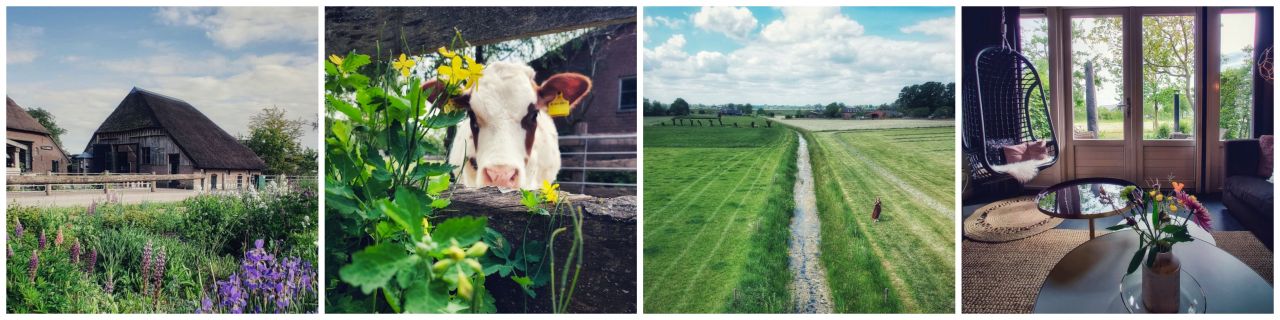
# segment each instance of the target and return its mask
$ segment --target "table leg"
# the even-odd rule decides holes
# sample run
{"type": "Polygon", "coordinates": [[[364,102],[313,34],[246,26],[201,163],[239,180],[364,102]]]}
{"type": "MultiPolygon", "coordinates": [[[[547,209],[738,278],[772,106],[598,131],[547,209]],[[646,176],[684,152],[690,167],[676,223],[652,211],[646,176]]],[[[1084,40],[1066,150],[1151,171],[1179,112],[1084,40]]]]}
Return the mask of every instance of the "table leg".
{"type": "Polygon", "coordinates": [[[1088,219],[1089,223],[1090,235],[1090,239],[1091,239],[1095,238],[1095,234],[1094,221],[1096,219],[1088,219]]]}

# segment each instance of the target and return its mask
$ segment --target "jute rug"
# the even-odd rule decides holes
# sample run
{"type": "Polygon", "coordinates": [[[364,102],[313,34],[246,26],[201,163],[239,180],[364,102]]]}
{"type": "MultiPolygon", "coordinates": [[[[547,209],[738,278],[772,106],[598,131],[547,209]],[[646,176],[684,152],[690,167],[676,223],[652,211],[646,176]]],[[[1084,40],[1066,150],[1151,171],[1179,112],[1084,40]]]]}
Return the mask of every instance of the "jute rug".
{"type": "Polygon", "coordinates": [[[976,210],[973,214],[966,218],[963,225],[964,237],[969,240],[996,243],[1018,240],[1032,236],[1054,228],[1061,223],[1063,219],[1051,217],[1040,212],[1037,207],[1033,196],[1024,196],[993,202],[976,210]]]}
{"type": "MultiPolygon", "coordinates": [[[[1056,263],[1071,250],[1088,239],[1087,230],[1067,230],[1053,229],[1025,239],[1002,243],[987,243],[965,240],[962,244],[962,313],[1032,313],[1040,285],[1056,263]]],[[[1272,282],[1273,254],[1248,231],[1220,231],[1212,233],[1219,247],[1236,257],[1256,271],[1270,283],[1272,282]]]]}

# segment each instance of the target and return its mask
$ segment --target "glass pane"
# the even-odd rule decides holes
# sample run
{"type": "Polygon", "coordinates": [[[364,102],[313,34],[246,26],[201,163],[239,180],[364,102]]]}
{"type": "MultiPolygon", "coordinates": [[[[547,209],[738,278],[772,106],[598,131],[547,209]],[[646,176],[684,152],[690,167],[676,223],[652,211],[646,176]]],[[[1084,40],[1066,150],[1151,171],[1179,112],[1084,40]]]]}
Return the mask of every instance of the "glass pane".
{"type": "Polygon", "coordinates": [[[1034,91],[1029,105],[1032,130],[1037,138],[1048,140],[1053,140],[1046,113],[1046,107],[1043,102],[1048,102],[1050,94],[1050,71],[1048,63],[1048,22],[1046,17],[1038,15],[1024,15],[1020,18],[1020,52],[1034,65],[1040,79],[1042,88],[1044,92],[1044,100],[1040,99],[1034,91]]]}
{"type": "Polygon", "coordinates": [[[1076,139],[1124,139],[1124,108],[1122,51],[1122,18],[1118,16],[1104,16],[1102,17],[1075,17],[1071,19],[1072,72],[1073,134],[1076,139]]]}
{"type": "Polygon", "coordinates": [[[1221,57],[1219,86],[1220,100],[1220,129],[1218,135],[1220,140],[1245,139],[1252,137],[1251,133],[1253,76],[1253,47],[1255,35],[1255,12],[1224,12],[1221,16],[1221,30],[1220,53],[1221,57]]]}
{"type": "Polygon", "coordinates": [[[1195,131],[1193,125],[1195,93],[1195,18],[1190,15],[1170,15],[1168,16],[1143,16],[1142,21],[1142,76],[1143,138],[1148,140],[1159,139],[1191,139],[1195,131]]]}

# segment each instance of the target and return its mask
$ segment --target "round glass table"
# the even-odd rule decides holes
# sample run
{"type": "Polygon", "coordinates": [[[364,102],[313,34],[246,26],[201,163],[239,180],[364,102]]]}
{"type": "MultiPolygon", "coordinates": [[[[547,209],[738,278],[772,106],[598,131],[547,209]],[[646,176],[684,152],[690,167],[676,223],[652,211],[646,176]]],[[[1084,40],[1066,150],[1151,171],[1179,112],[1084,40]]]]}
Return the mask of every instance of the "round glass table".
{"type": "MultiPolygon", "coordinates": [[[[1034,309],[1035,313],[1128,313],[1121,297],[1120,285],[1128,265],[1140,243],[1134,231],[1120,231],[1103,235],[1085,242],[1066,254],[1050,271],[1042,284],[1036,299],[1034,309]]],[[[1204,311],[1210,313],[1273,313],[1273,288],[1263,277],[1238,259],[1225,251],[1202,240],[1176,244],[1172,252],[1179,257],[1183,271],[1192,275],[1201,286],[1206,303],[1204,311]]]]}
{"type": "Polygon", "coordinates": [[[1062,182],[1047,188],[1038,193],[1035,199],[1039,210],[1046,215],[1066,219],[1089,219],[1090,239],[1096,236],[1095,232],[1094,219],[1112,216],[1123,213],[1131,208],[1132,204],[1125,200],[1121,195],[1122,190],[1129,186],[1136,186],[1136,184],[1122,179],[1108,178],[1086,178],[1062,182]]]}

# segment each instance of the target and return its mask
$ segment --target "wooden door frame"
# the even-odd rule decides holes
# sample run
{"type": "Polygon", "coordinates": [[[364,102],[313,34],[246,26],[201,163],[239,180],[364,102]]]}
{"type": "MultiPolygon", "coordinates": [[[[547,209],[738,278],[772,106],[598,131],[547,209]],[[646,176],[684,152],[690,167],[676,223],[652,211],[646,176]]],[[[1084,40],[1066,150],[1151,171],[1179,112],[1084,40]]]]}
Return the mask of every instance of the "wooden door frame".
{"type": "MultiPolygon", "coordinates": [[[[1065,129],[1062,139],[1066,152],[1062,153],[1067,159],[1066,180],[1079,178],[1075,161],[1077,146],[1120,146],[1124,152],[1121,159],[1129,159],[1133,157],[1134,145],[1131,141],[1132,136],[1131,114],[1126,112],[1125,119],[1124,140],[1082,139],[1078,140],[1074,138],[1074,106],[1071,99],[1074,95],[1072,84],[1072,47],[1071,18],[1081,16],[1119,16],[1122,20],[1122,49],[1125,53],[1122,57],[1123,72],[1122,87],[1126,97],[1126,104],[1131,110],[1132,98],[1129,97],[1132,78],[1131,44],[1130,33],[1126,31],[1133,26],[1130,17],[1130,8],[1124,7],[1112,8],[1063,8],[1057,23],[1061,44],[1056,51],[1063,58],[1055,84],[1060,84],[1063,92],[1060,99],[1065,129]]],[[[1131,180],[1136,177],[1133,161],[1123,161],[1124,179],[1131,180]]]]}

